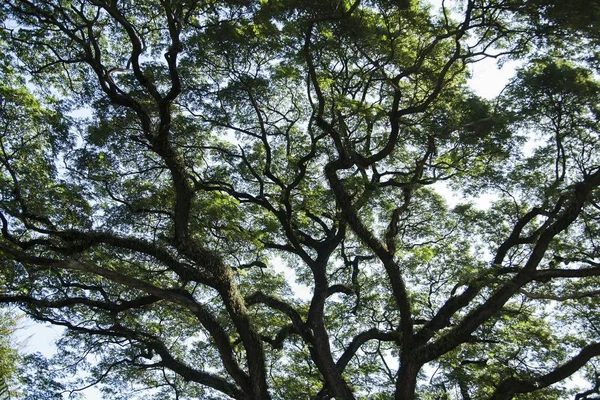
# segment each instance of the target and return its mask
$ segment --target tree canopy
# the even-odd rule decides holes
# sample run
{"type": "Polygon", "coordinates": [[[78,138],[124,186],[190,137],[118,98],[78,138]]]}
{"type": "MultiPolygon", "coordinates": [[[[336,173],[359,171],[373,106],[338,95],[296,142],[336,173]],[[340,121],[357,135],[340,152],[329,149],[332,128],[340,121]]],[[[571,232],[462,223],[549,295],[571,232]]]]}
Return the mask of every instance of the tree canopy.
{"type": "Polygon", "coordinates": [[[0,234],[0,303],[16,304],[33,319],[66,327],[56,359],[32,358],[37,369],[63,368],[53,382],[25,375],[25,398],[44,398],[39,384],[56,394],[97,383],[107,399],[379,399],[597,399],[600,393],[597,368],[600,351],[600,80],[600,4],[596,1],[557,2],[545,0],[466,0],[433,5],[415,0],[5,0],[0,6],[0,234]],[[519,61],[518,73],[496,99],[479,98],[467,85],[472,65],[490,58],[519,61]],[[581,383],[576,391],[565,383],[575,375],[581,383]],[[477,204],[481,196],[492,199],[488,207],[477,204]]]}

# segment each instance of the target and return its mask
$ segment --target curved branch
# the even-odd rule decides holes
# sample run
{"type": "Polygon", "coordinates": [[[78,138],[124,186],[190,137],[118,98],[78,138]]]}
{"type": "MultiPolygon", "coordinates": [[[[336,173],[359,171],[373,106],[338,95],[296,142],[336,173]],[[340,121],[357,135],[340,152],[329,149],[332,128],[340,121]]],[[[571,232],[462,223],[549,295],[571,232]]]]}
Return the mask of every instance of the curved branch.
{"type": "Polygon", "coordinates": [[[305,325],[299,313],[289,304],[285,302],[275,298],[267,295],[261,292],[256,292],[245,299],[246,304],[249,306],[256,304],[264,304],[271,308],[279,311],[283,313],[289,317],[294,327],[297,331],[302,332],[306,330],[305,325]]]}
{"type": "MultiPolygon", "coordinates": [[[[419,352],[424,361],[429,361],[451,350],[467,340],[474,331],[502,308],[507,301],[524,286],[536,278],[537,273],[536,269],[543,259],[552,240],[558,235],[567,229],[579,216],[589,196],[600,184],[600,169],[582,181],[574,186],[568,202],[562,211],[550,225],[540,234],[526,263],[515,276],[495,291],[485,302],[468,313],[457,326],[434,342],[423,346],[423,351],[419,352]]],[[[474,288],[470,290],[478,290],[474,288]]]]}
{"type": "Polygon", "coordinates": [[[199,371],[190,367],[184,363],[176,359],[162,342],[155,341],[144,342],[155,351],[161,357],[161,361],[157,364],[168,368],[180,375],[186,380],[196,382],[210,387],[230,396],[235,399],[242,400],[249,400],[252,398],[239,388],[222,377],[203,371],[199,371]]]}
{"type": "Polygon", "coordinates": [[[0,297],[0,303],[18,303],[32,305],[37,307],[52,308],[63,308],[70,307],[74,305],[84,305],[88,307],[117,313],[128,310],[135,309],[153,304],[161,300],[158,296],[150,295],[137,298],[133,300],[122,301],[118,303],[112,303],[101,301],[93,300],[83,297],[73,297],[54,300],[42,299],[38,299],[30,296],[20,295],[4,295],[0,297]]]}
{"type": "Polygon", "coordinates": [[[497,387],[495,392],[490,400],[511,400],[517,394],[531,393],[549,386],[567,378],[575,373],[581,368],[592,358],[600,355],[600,343],[595,343],[584,347],[580,353],[564,364],[558,367],[552,371],[544,375],[537,378],[527,379],[509,378],[500,383],[497,387]]]}
{"type": "Polygon", "coordinates": [[[402,336],[399,332],[389,331],[382,331],[376,328],[373,328],[369,330],[361,333],[354,337],[351,342],[342,355],[338,360],[336,364],[341,373],[343,372],[350,361],[362,345],[368,341],[373,340],[392,342],[399,342],[402,340],[402,336]]]}
{"type": "MultiPolygon", "coordinates": [[[[376,328],[371,329],[361,333],[354,337],[351,342],[337,362],[336,365],[340,373],[343,373],[348,364],[363,344],[370,340],[389,341],[399,342],[401,339],[401,334],[397,332],[390,332],[382,331],[376,328]]],[[[329,390],[326,384],[317,394],[316,399],[325,399],[329,390]]]]}
{"type": "Polygon", "coordinates": [[[209,333],[214,341],[226,369],[238,384],[248,393],[252,392],[248,376],[240,367],[235,358],[228,334],[218,321],[201,305],[196,302],[190,294],[182,290],[163,289],[115,270],[106,269],[86,262],[75,260],[61,260],[32,256],[14,249],[0,242],[0,251],[10,258],[25,264],[31,264],[87,273],[103,277],[111,281],[130,288],[136,289],[183,307],[193,314],[209,333]]]}

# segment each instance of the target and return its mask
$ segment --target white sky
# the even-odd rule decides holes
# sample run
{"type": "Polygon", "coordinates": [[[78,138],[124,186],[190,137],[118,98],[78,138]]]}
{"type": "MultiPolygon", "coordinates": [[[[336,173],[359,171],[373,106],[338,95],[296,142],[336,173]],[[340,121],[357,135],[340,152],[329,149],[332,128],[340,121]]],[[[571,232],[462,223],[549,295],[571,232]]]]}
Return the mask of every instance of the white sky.
{"type": "Polygon", "coordinates": [[[519,62],[511,61],[505,62],[501,69],[499,68],[495,59],[488,58],[471,65],[472,78],[468,81],[469,85],[478,95],[488,99],[494,98],[501,92],[509,81],[515,74],[515,69],[519,66],[519,62]]]}

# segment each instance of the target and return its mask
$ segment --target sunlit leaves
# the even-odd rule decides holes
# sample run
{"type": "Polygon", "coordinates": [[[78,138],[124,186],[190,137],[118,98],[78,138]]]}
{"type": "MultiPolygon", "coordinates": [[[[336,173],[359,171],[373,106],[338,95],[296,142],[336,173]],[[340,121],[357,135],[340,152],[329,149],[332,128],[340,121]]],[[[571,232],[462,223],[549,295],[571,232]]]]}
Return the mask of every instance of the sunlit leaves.
{"type": "Polygon", "coordinates": [[[526,182],[532,174],[541,174],[543,169],[548,172],[533,179],[543,184],[536,190],[541,190],[543,196],[548,195],[547,191],[551,191],[570,183],[590,173],[599,164],[596,158],[597,148],[594,136],[598,129],[598,106],[596,100],[599,87],[589,71],[560,60],[541,59],[535,61],[528,67],[521,70],[507,94],[507,99],[513,103],[511,107],[517,119],[525,129],[536,133],[532,136],[530,145],[533,150],[532,156],[526,159],[522,167],[516,169],[514,173],[526,182]]]}

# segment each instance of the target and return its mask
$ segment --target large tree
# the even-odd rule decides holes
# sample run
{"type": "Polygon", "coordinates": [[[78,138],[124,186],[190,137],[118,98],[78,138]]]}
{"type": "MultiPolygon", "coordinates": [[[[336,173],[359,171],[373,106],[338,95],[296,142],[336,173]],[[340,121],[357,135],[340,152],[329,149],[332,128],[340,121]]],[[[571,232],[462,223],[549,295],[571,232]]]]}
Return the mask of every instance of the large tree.
{"type": "Polygon", "coordinates": [[[3,25],[0,40],[0,302],[16,304],[33,319],[67,327],[56,362],[74,368],[83,385],[99,383],[107,398],[324,399],[563,399],[569,394],[563,383],[577,372],[584,387],[576,399],[599,398],[595,356],[600,355],[600,204],[600,140],[598,2],[574,2],[568,7],[551,1],[471,0],[433,7],[415,0],[5,0],[0,8],[3,25]],[[517,75],[497,99],[483,100],[467,88],[470,65],[490,57],[521,60],[517,75]],[[482,196],[491,201],[486,207],[476,204],[482,196]]]}

